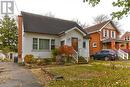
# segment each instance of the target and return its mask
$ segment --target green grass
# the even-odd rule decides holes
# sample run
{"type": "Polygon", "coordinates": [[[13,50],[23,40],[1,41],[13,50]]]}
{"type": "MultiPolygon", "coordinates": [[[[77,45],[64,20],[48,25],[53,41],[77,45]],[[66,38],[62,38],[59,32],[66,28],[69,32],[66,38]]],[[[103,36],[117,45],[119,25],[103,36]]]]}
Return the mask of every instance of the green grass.
{"type": "Polygon", "coordinates": [[[126,61],[123,62],[119,61],[113,62],[95,61],[97,62],[93,62],[90,64],[84,64],[78,65],[64,66],[50,67],[46,69],[54,74],[62,75],[63,76],[65,80],[57,81],[53,80],[47,85],[50,87],[130,87],[130,62],[126,62],[126,61]],[[114,69],[113,67],[114,65],[114,69]],[[127,65],[127,69],[126,67],[127,65]]]}

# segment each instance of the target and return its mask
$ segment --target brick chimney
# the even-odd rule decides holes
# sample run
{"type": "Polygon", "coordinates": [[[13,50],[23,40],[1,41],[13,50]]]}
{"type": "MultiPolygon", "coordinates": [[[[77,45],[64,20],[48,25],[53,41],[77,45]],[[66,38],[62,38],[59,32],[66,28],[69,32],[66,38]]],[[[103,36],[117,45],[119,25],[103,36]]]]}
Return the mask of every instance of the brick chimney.
{"type": "Polygon", "coordinates": [[[22,16],[20,15],[18,15],[18,61],[21,62],[22,58],[22,16]]]}

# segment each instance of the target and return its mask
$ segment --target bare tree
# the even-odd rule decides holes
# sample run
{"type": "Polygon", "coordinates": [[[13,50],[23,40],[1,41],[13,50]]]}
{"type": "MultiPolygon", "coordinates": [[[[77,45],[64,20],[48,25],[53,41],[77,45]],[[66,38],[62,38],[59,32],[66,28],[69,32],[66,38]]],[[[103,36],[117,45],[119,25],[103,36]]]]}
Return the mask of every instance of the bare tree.
{"type": "Polygon", "coordinates": [[[77,19],[73,19],[72,21],[74,21],[78,24],[83,28],[87,27],[86,26],[86,23],[80,23],[82,22],[77,19]]]}
{"type": "Polygon", "coordinates": [[[44,14],[46,16],[53,17],[54,19],[55,15],[51,12],[48,12],[44,14]]]}
{"type": "MultiPolygon", "coordinates": [[[[94,18],[94,24],[99,24],[106,21],[111,20],[107,15],[101,14],[102,15],[98,15],[98,16],[94,18]]],[[[112,21],[116,27],[117,27],[119,31],[122,31],[121,27],[120,29],[121,26],[119,22],[115,20],[112,20],[112,21]]]]}
{"type": "Polygon", "coordinates": [[[102,14],[97,16],[94,18],[94,24],[98,24],[101,23],[110,19],[107,15],[102,14]]]}

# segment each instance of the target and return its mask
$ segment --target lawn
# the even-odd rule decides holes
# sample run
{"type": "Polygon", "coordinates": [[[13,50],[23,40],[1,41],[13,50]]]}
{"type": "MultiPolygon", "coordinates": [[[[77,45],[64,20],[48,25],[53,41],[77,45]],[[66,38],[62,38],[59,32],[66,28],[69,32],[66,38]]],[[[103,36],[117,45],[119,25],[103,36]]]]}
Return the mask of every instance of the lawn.
{"type": "Polygon", "coordinates": [[[67,66],[63,66],[47,67],[46,69],[50,72],[57,75],[62,75],[64,78],[64,80],[55,81],[55,80],[50,81],[47,85],[47,87],[130,87],[130,61],[118,61],[114,62],[106,61],[108,62],[102,61],[95,61],[88,64],[83,64],[67,66]]]}

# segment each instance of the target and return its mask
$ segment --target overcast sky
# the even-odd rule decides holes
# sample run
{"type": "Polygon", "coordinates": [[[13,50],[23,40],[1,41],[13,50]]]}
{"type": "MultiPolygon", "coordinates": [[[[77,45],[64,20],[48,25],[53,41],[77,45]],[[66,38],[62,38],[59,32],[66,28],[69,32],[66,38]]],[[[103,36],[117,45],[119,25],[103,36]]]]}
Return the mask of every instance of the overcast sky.
{"type": "MultiPolygon", "coordinates": [[[[83,23],[83,24],[86,23],[88,25],[92,25],[93,23],[93,18],[97,16],[98,15],[102,14],[109,15],[111,14],[111,12],[115,11],[119,8],[113,8],[111,4],[113,0],[101,0],[102,2],[98,5],[96,7],[92,7],[86,3],[83,3],[83,0],[15,0],[17,5],[16,7],[15,5],[15,14],[17,15],[18,13],[16,9],[17,6],[19,12],[21,11],[30,12],[32,13],[45,15],[45,14],[50,12],[54,15],[55,15],[56,18],[59,18],[69,20],[77,19],[83,23]]],[[[125,17],[121,20],[119,22],[121,26],[121,30],[122,29],[125,31],[130,31],[130,14],[129,17],[125,17]]]]}

